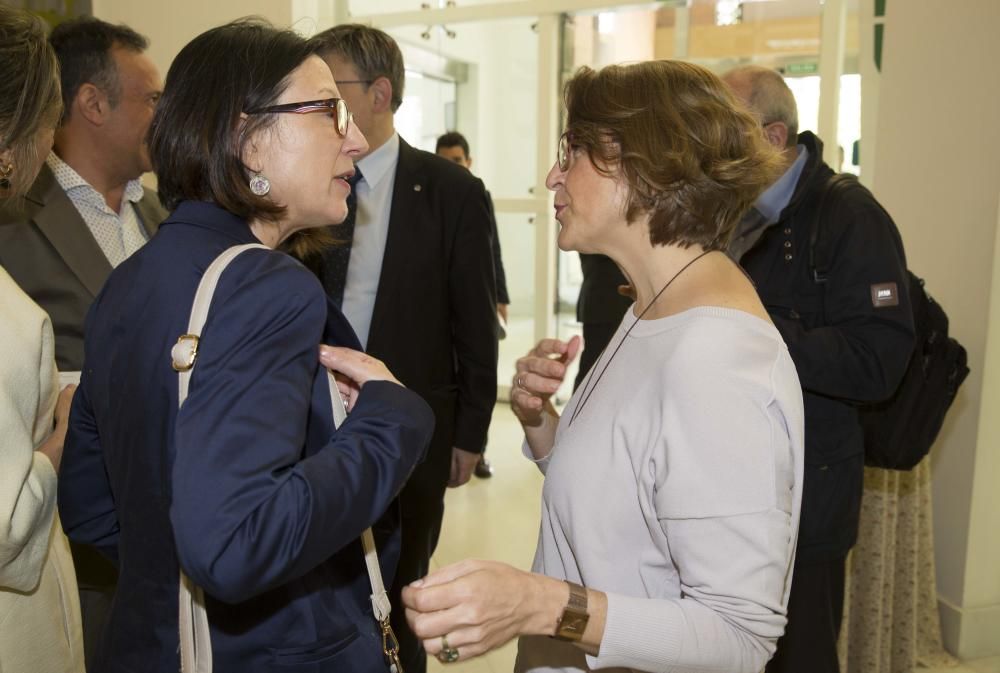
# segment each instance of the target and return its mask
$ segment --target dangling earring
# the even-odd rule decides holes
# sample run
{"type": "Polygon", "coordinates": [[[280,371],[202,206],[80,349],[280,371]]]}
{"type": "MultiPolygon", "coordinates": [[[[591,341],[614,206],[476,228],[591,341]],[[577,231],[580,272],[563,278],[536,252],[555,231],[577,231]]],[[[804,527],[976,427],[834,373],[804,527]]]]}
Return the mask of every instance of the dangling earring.
{"type": "Polygon", "coordinates": [[[13,163],[8,163],[0,168],[0,188],[5,189],[9,189],[11,185],[9,178],[14,173],[14,167],[13,163]]]}
{"type": "Polygon", "coordinates": [[[269,193],[271,186],[269,180],[259,173],[255,173],[251,179],[250,178],[249,186],[252,193],[258,196],[264,196],[269,193]]]}

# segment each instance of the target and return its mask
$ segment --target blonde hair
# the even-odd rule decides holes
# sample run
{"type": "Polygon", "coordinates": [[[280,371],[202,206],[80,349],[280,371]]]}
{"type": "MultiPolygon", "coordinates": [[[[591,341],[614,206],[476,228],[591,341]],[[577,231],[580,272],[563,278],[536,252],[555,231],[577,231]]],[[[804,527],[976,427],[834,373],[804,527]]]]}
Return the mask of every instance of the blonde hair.
{"type": "Polygon", "coordinates": [[[39,132],[56,127],[62,109],[57,58],[47,40],[42,22],[34,16],[24,11],[0,5],[0,71],[5,74],[0,80],[0,151],[9,150],[12,156],[13,171],[0,186],[0,198],[8,198],[22,194],[29,189],[36,176],[26,169],[38,164],[35,141],[39,132]]]}

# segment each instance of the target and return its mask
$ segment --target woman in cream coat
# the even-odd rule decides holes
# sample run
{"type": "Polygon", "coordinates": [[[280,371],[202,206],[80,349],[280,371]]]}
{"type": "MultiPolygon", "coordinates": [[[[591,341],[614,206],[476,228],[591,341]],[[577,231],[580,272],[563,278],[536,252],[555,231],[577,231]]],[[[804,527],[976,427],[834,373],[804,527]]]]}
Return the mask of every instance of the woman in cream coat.
{"type": "MultiPolygon", "coordinates": [[[[68,544],[56,514],[56,481],[73,387],[59,393],[54,357],[54,337],[48,316],[23,293],[4,270],[0,269],[0,492],[0,673],[81,673],[84,669],[77,587],[68,544]]],[[[52,144],[53,133],[61,108],[57,63],[39,22],[24,12],[0,6],[0,71],[7,73],[0,85],[0,199],[16,198],[31,184],[52,144]]]]}

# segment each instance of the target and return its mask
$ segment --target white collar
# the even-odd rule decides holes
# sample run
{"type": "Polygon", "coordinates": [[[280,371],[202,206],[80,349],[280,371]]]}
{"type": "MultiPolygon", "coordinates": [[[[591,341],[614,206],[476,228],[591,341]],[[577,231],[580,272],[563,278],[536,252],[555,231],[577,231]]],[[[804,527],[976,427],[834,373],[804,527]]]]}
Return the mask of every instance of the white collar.
{"type": "MultiPolygon", "coordinates": [[[[53,151],[46,157],[46,163],[54,175],[61,188],[66,192],[76,189],[84,188],[97,194],[96,189],[91,185],[68,164],[64,161],[53,151]]],[[[143,199],[144,193],[139,177],[127,182],[123,195],[124,200],[135,203],[143,199]]]]}

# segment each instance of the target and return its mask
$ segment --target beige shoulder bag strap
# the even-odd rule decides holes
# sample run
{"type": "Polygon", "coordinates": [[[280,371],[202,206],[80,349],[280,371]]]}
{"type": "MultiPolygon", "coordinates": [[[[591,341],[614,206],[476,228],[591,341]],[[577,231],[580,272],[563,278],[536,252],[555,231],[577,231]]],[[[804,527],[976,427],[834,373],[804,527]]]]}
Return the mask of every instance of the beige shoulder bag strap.
{"type": "MultiPolygon", "coordinates": [[[[261,244],[245,244],[227,249],[206,270],[197,289],[190,317],[187,333],[181,336],[171,352],[173,368],[178,372],[179,405],[182,406],[187,397],[191,372],[197,359],[198,343],[219,278],[228,265],[242,252],[253,248],[270,249],[261,244]]],[[[203,591],[181,569],[179,580],[179,624],[181,673],[212,673],[212,657],[210,633],[203,591]]],[[[392,673],[404,673],[398,657],[398,643],[390,625],[390,603],[383,582],[372,532],[370,528],[363,531],[362,538],[366,563],[373,591],[371,598],[374,615],[382,630],[383,652],[392,673]]],[[[339,427],[347,415],[345,407],[332,373],[328,371],[328,380],[335,428],[339,427]]]]}

